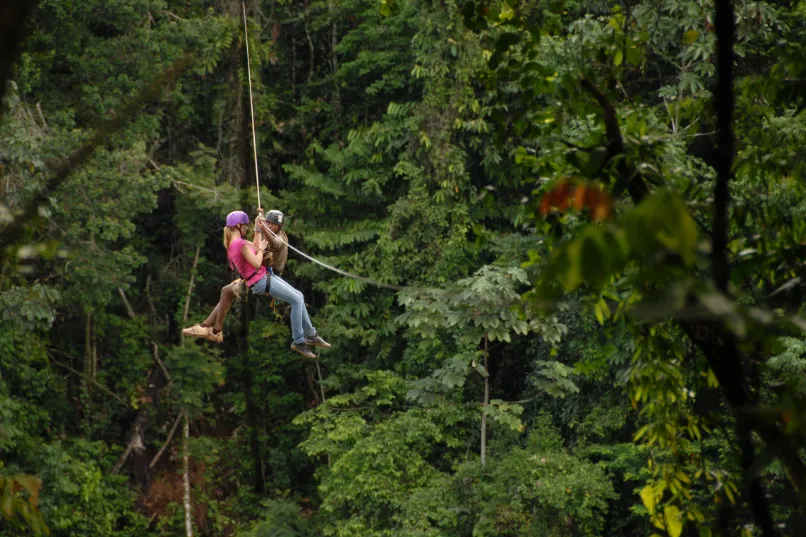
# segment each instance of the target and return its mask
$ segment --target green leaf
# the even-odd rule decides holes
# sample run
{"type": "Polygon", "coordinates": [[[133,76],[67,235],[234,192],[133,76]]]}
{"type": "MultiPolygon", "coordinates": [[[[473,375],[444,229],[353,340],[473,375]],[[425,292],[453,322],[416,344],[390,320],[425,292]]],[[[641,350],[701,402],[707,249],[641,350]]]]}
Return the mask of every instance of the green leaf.
{"type": "Polygon", "coordinates": [[[631,249],[639,256],[652,256],[663,250],[669,250],[680,255],[686,266],[691,266],[695,260],[697,237],[696,224],[678,194],[668,190],[661,190],[646,199],[634,210],[625,216],[624,223],[631,249]]]}
{"type": "Polygon", "coordinates": [[[664,516],[666,523],[666,529],[670,537],[678,537],[681,535],[683,527],[683,520],[679,508],[673,505],[668,505],[664,507],[664,516]]]}
{"type": "Polygon", "coordinates": [[[694,43],[699,35],[698,31],[692,29],[687,31],[683,35],[683,43],[687,45],[694,43]]]}
{"type": "Polygon", "coordinates": [[[515,15],[515,12],[512,7],[505,3],[501,8],[499,15],[499,19],[503,21],[507,21],[512,19],[515,15]]]}
{"type": "Polygon", "coordinates": [[[640,496],[644,505],[650,514],[654,514],[656,506],[656,497],[653,485],[647,485],[640,491],[640,496]]]}

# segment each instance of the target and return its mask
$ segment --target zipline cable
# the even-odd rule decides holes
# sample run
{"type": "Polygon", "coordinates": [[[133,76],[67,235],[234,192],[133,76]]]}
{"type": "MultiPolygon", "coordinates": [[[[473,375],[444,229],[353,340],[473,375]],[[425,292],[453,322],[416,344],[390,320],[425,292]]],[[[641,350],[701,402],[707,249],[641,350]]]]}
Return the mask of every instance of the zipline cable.
{"type": "Polygon", "coordinates": [[[261,207],[260,198],[260,190],[258,164],[257,153],[255,129],[255,124],[253,98],[251,80],[251,65],[248,38],[248,29],[246,11],[245,0],[242,3],[245,38],[247,63],[247,67],[249,94],[252,136],[255,168],[257,197],[258,203],[258,207],[261,207]]]}
{"type": "Polygon", "coordinates": [[[278,240],[292,250],[309,260],[327,269],[349,278],[356,279],[375,286],[400,291],[413,288],[409,286],[399,286],[385,283],[369,278],[347,272],[317,259],[292,246],[269,229],[267,230],[278,240]]]}

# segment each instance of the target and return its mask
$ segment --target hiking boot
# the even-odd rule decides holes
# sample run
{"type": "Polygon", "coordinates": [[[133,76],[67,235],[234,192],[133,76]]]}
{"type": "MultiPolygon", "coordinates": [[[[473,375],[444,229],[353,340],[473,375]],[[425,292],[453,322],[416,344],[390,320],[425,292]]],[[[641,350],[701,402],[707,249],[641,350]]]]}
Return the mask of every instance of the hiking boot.
{"type": "Polygon", "coordinates": [[[223,343],[223,332],[220,332],[214,335],[212,327],[207,327],[197,324],[193,326],[182,330],[182,335],[201,338],[216,343],[223,343]]]}
{"type": "Polygon", "coordinates": [[[305,340],[305,344],[309,346],[324,348],[329,348],[333,347],[317,334],[311,337],[307,337],[305,340]]]}
{"type": "Polygon", "coordinates": [[[296,344],[298,343],[292,343],[291,348],[294,351],[302,355],[307,358],[311,359],[315,359],[316,355],[311,351],[305,343],[296,344]]]}

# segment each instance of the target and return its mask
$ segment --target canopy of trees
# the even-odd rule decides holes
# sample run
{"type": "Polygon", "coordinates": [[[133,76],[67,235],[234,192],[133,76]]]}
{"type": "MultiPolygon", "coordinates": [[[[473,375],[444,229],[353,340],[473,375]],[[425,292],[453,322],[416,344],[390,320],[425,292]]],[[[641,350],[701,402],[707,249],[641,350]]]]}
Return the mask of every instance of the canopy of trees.
{"type": "Polygon", "coordinates": [[[47,534],[58,537],[361,537],[806,536],[806,321],[800,317],[806,285],[806,0],[648,0],[39,0],[8,0],[0,12],[0,537],[47,534]],[[284,211],[291,245],[363,279],[346,278],[291,252],[284,278],[303,291],[316,327],[334,345],[312,362],[290,351],[288,307],[259,297],[236,303],[226,321],[222,345],[182,338],[181,329],[205,318],[233,277],[220,238],[225,214],[235,209],[257,214],[257,174],[262,207],[284,211]],[[245,23],[247,27],[258,168],[253,153],[245,23]]]}

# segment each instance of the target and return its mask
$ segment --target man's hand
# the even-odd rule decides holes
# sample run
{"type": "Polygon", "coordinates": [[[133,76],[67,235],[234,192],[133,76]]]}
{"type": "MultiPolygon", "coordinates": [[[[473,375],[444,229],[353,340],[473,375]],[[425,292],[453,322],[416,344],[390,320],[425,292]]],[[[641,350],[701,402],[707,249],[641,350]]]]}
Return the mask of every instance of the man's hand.
{"type": "Polygon", "coordinates": [[[256,221],[264,237],[269,237],[271,233],[265,221],[266,220],[258,220],[256,221]]]}
{"type": "Polygon", "coordinates": [[[259,214],[256,216],[255,220],[256,228],[256,232],[261,233],[264,237],[268,236],[269,232],[266,226],[265,216],[264,216],[262,207],[259,207],[258,210],[259,214]]]}

